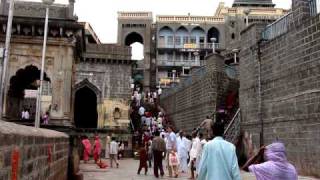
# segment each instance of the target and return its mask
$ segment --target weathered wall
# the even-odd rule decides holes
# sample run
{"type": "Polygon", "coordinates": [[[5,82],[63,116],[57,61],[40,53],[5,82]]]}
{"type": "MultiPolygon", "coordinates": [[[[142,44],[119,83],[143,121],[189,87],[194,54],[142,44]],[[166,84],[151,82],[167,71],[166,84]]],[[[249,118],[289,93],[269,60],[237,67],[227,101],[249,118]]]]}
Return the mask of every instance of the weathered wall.
{"type": "MultiPolygon", "coordinates": [[[[264,123],[263,128],[264,144],[269,144],[276,140],[280,140],[284,142],[287,148],[288,159],[294,164],[301,174],[320,176],[319,170],[320,168],[319,160],[320,154],[320,125],[319,121],[320,109],[320,83],[319,79],[320,69],[320,63],[319,59],[320,51],[320,16],[309,17],[301,9],[301,5],[306,5],[306,2],[301,0],[294,0],[293,5],[299,6],[299,8],[294,8],[294,24],[291,25],[289,32],[270,41],[261,44],[261,97],[262,101],[261,106],[261,118],[264,123]],[[305,18],[300,18],[302,14],[305,18]]],[[[258,68],[257,47],[255,42],[260,38],[262,25],[253,25],[243,32],[241,37],[243,44],[243,48],[240,55],[240,105],[242,112],[242,119],[241,128],[253,135],[253,142],[256,148],[259,144],[260,123],[258,113],[259,113],[258,68]]]]}
{"type": "Polygon", "coordinates": [[[0,121],[0,179],[5,179],[3,180],[12,179],[14,175],[21,180],[30,179],[67,180],[68,161],[69,145],[69,140],[66,134],[54,131],[41,129],[37,129],[30,127],[18,125],[11,123],[0,121]],[[14,158],[18,156],[18,159],[14,158]]]}
{"type": "Polygon", "coordinates": [[[130,82],[132,69],[131,64],[123,64],[119,63],[111,64],[106,64],[86,62],[83,62],[76,64],[76,75],[75,73],[76,84],[80,82],[85,79],[87,79],[93,84],[101,90],[102,94],[102,98],[111,99],[126,99],[128,100],[131,96],[130,82]]]}
{"type": "Polygon", "coordinates": [[[198,127],[203,120],[209,115],[210,116],[215,112],[219,104],[223,102],[228,90],[232,89],[237,86],[237,81],[228,78],[224,70],[224,63],[223,58],[219,55],[215,54],[207,57],[207,66],[200,69],[193,73],[191,77],[180,83],[180,85],[165,91],[160,100],[163,108],[165,106],[166,113],[169,117],[175,124],[177,129],[182,129],[190,133],[192,129],[198,127]]]}
{"type": "Polygon", "coordinates": [[[123,64],[119,62],[107,64],[106,63],[81,62],[76,64],[76,71],[75,76],[76,84],[80,83],[86,79],[101,91],[100,97],[97,97],[99,103],[97,108],[99,117],[98,124],[98,128],[111,127],[118,126],[127,127],[129,123],[128,111],[129,105],[129,100],[131,97],[131,92],[130,85],[132,68],[131,64],[123,64]],[[117,120],[114,119],[113,114],[115,112],[115,108],[120,108],[120,118],[117,120]]]}
{"type": "MultiPolygon", "coordinates": [[[[50,113],[51,119],[50,123],[60,125],[70,126],[71,112],[70,104],[72,81],[72,69],[74,57],[74,43],[70,43],[67,38],[49,38],[48,43],[46,57],[45,72],[51,80],[52,94],[51,111],[50,113]]],[[[42,37],[14,36],[12,39],[10,55],[10,59],[8,67],[8,74],[6,86],[6,96],[10,87],[10,79],[15,76],[18,71],[30,65],[36,66],[39,69],[41,69],[42,37]]],[[[7,96],[5,98],[5,115],[9,118],[18,119],[20,114],[19,109],[15,107],[20,104],[7,96]]],[[[1,47],[4,40],[3,33],[0,35],[1,47]]],[[[46,112],[40,112],[43,114],[46,112]]]]}

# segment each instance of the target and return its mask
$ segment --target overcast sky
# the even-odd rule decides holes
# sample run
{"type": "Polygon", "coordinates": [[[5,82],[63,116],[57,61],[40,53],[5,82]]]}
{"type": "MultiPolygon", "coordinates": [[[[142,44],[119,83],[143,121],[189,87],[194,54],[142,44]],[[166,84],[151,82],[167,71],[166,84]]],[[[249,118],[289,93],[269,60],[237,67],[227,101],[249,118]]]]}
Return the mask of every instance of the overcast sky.
{"type": "MultiPolygon", "coordinates": [[[[227,6],[231,6],[233,0],[76,0],[75,9],[75,14],[79,17],[79,21],[84,21],[89,22],[103,43],[115,43],[117,39],[117,11],[151,11],[154,15],[187,15],[189,12],[192,15],[213,15],[219,2],[225,2],[227,6]]],[[[272,0],[278,7],[289,9],[291,6],[291,0],[272,0]]],[[[67,3],[69,0],[56,0],[55,3],[67,3]]],[[[36,1],[38,0],[31,0],[36,1]]]]}

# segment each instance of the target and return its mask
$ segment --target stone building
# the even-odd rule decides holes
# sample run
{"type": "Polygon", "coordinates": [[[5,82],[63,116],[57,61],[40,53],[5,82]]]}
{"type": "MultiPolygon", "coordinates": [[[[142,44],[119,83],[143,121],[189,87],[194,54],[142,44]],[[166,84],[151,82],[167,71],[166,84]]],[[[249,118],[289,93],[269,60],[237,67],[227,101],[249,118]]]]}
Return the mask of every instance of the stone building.
{"type": "Polygon", "coordinates": [[[260,0],[255,1],[243,0],[235,0],[232,7],[226,7],[224,3],[220,3],[215,13],[211,16],[181,15],[157,15],[154,23],[151,12],[120,12],[118,16],[118,43],[129,45],[134,42],[139,42],[143,44],[145,57],[143,63],[138,67],[140,74],[144,76],[144,85],[153,89],[157,86],[165,87],[169,87],[173,81],[180,82],[180,76],[187,76],[193,67],[197,68],[205,64],[204,57],[212,52],[213,43],[210,38],[215,38],[216,51],[222,52],[228,64],[233,63],[234,52],[231,50],[240,49],[240,32],[247,26],[246,22],[250,23],[260,21],[271,23],[289,11],[275,7],[271,0],[260,0]]]}
{"type": "MultiPolygon", "coordinates": [[[[34,118],[35,108],[35,101],[27,101],[35,98],[31,92],[37,89],[36,81],[40,78],[41,57],[44,29],[45,6],[40,3],[28,2],[15,2],[14,15],[9,63],[5,90],[4,111],[4,115],[6,119],[19,119],[22,108],[26,108],[30,110],[31,118],[34,118]],[[29,94],[32,98],[24,98],[29,94]]],[[[77,21],[73,13],[73,1],[71,0],[69,5],[55,5],[51,7],[46,59],[45,72],[46,89],[53,89],[44,94],[52,97],[50,98],[42,97],[49,100],[51,105],[50,111],[48,106],[42,109],[42,113],[49,110],[52,124],[67,126],[71,126],[73,124],[71,120],[72,114],[70,103],[72,97],[73,73],[73,66],[75,58],[79,58],[81,54],[75,50],[83,44],[81,40],[75,42],[75,39],[81,32],[83,28],[77,21]]],[[[4,43],[6,30],[8,9],[9,3],[4,0],[1,3],[1,26],[2,28],[0,36],[2,48],[4,43]]]]}
{"type": "Polygon", "coordinates": [[[320,111],[319,107],[319,72],[320,66],[319,55],[320,51],[319,47],[320,37],[320,20],[319,9],[316,8],[315,1],[292,0],[292,11],[287,15],[270,25],[262,24],[253,24],[241,32],[241,38],[243,45],[240,54],[240,89],[241,129],[249,134],[256,149],[263,144],[268,144],[278,140],[284,142],[287,148],[287,152],[288,160],[293,163],[298,170],[300,174],[315,176],[320,178],[319,169],[320,169],[319,162],[319,137],[320,133],[319,118],[320,111]]]}
{"type": "MultiPolygon", "coordinates": [[[[157,55],[158,69],[160,68],[161,63],[170,66],[170,62],[176,63],[181,61],[176,59],[162,63],[162,54],[158,55],[162,45],[160,40],[162,35],[161,29],[166,28],[165,39],[165,52],[169,52],[171,48],[177,51],[185,49],[176,45],[177,42],[168,47],[168,40],[171,35],[181,40],[179,33],[173,31],[170,36],[169,28],[178,29],[184,26],[192,28],[187,31],[187,42],[193,39],[194,47],[187,48],[186,51],[195,52],[200,52],[200,60],[212,53],[212,42],[209,41],[211,37],[216,38],[215,51],[220,54],[224,65],[220,73],[224,74],[233,81],[230,85],[229,80],[224,83],[219,83],[221,76],[210,76],[211,79],[219,79],[214,81],[194,78],[194,73],[198,74],[210,67],[205,67],[206,60],[194,66],[190,66],[190,75],[185,75],[180,77],[182,85],[185,89],[181,88],[180,85],[172,87],[164,91],[161,100],[169,115],[172,121],[174,121],[178,128],[185,128],[185,126],[190,124],[190,127],[197,127],[206,116],[215,114],[218,109],[226,106],[225,98],[230,95],[238,92],[238,87],[236,81],[239,77],[239,57],[234,58],[234,53],[238,54],[241,50],[241,47],[244,40],[240,38],[240,32],[249,25],[256,22],[262,22],[267,24],[273,22],[289,11],[275,8],[271,0],[255,1],[244,0],[240,1],[235,0],[232,7],[226,7],[224,3],[220,3],[213,17],[191,16],[159,16],[156,23],[159,27],[157,55]],[[216,88],[220,87],[228,86],[229,83],[230,87],[219,95],[223,100],[218,100],[208,98],[215,94],[216,88]],[[202,35],[192,35],[193,28],[204,28],[202,35]],[[216,29],[213,34],[212,28],[216,29]],[[233,49],[238,49],[235,53],[233,49]],[[204,93],[207,90],[209,94],[204,93]],[[189,93],[184,94],[184,91],[189,93]]],[[[179,65],[184,66],[183,62],[179,65]]],[[[192,53],[187,56],[191,57],[192,53]]]]}
{"type": "MultiPolygon", "coordinates": [[[[102,44],[89,23],[80,23],[74,15],[74,0],[69,0],[69,4],[65,5],[55,4],[50,7],[48,41],[47,45],[45,71],[45,83],[41,115],[48,111],[50,115],[50,125],[69,127],[99,129],[119,129],[127,130],[130,121],[128,116],[129,102],[131,95],[130,83],[132,72],[131,48],[114,44],[102,44]]],[[[40,77],[41,57],[43,39],[45,7],[42,3],[32,2],[19,2],[15,2],[15,7],[12,31],[12,36],[8,71],[6,83],[4,115],[7,120],[15,120],[20,119],[20,114],[23,108],[28,108],[34,120],[35,108],[35,100],[37,92],[37,81],[40,77]]],[[[8,1],[1,1],[0,22],[2,29],[0,33],[1,47],[4,44],[8,9],[8,1]]]]}

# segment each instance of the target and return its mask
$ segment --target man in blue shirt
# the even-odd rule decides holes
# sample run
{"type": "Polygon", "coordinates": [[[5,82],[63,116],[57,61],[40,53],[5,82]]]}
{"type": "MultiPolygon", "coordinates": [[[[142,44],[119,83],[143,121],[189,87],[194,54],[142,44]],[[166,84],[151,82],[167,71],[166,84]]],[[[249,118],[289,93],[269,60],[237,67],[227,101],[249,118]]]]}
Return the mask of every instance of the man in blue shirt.
{"type": "Polygon", "coordinates": [[[224,127],[223,123],[218,121],[212,127],[215,138],[207,143],[204,148],[201,160],[199,167],[199,171],[198,180],[241,180],[240,172],[239,168],[235,149],[234,145],[228,142],[223,139],[224,127]]]}

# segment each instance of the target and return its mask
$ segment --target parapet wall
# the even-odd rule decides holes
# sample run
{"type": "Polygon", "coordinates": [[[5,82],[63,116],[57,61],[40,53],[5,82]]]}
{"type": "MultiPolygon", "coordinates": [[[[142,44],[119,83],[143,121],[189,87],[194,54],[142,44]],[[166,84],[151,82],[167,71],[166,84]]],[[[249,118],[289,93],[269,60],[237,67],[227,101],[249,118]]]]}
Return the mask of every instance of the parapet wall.
{"type": "MultiPolygon", "coordinates": [[[[278,140],[284,142],[287,148],[287,154],[289,161],[293,163],[298,170],[299,174],[320,177],[320,166],[319,162],[320,158],[320,125],[319,121],[320,111],[320,63],[319,59],[320,49],[320,16],[319,14],[314,17],[304,17],[304,19],[299,19],[300,24],[294,24],[289,28],[288,32],[266,42],[261,42],[261,59],[260,64],[261,70],[260,74],[261,84],[261,110],[259,106],[259,69],[258,42],[261,37],[262,26],[258,24],[248,28],[241,36],[242,44],[242,50],[240,54],[240,104],[242,120],[241,125],[241,129],[251,134],[254,146],[258,149],[260,142],[260,132],[263,136],[264,144],[268,144],[278,140]],[[258,112],[261,111],[261,120],[258,112]]],[[[301,16],[295,16],[295,22],[301,16]]]]}
{"type": "Polygon", "coordinates": [[[187,131],[185,132],[190,133],[194,128],[198,127],[203,120],[208,116],[212,116],[216,111],[219,105],[223,104],[228,92],[233,90],[237,91],[239,85],[237,80],[228,77],[225,71],[223,57],[217,54],[214,54],[207,57],[207,66],[199,69],[192,73],[191,77],[187,78],[178,85],[164,92],[160,100],[162,107],[166,107],[165,111],[167,115],[174,123],[177,129],[187,131]]]}
{"type": "Polygon", "coordinates": [[[50,130],[40,129],[19,125],[2,121],[0,121],[0,179],[6,180],[9,179],[17,179],[24,180],[28,179],[67,180],[68,163],[69,143],[68,135],[63,133],[50,130]]]}

